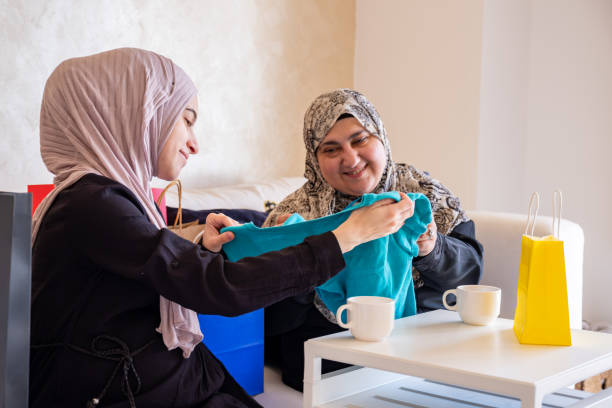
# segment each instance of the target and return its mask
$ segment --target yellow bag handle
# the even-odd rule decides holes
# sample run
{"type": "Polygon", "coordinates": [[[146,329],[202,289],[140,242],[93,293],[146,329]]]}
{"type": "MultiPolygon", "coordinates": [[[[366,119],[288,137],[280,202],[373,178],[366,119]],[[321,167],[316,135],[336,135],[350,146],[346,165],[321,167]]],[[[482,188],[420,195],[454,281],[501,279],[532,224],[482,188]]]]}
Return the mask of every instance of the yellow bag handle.
{"type": "Polygon", "coordinates": [[[539,208],[539,204],[540,198],[538,192],[533,192],[530,198],[529,205],[527,222],[525,230],[524,235],[527,235],[531,225],[531,230],[529,235],[533,236],[534,232],[537,215],[539,208]]]}
{"type": "MultiPolygon", "coordinates": [[[[558,189],[553,192],[553,206],[552,229],[554,238],[559,239],[561,216],[563,200],[563,195],[561,190],[558,189]]],[[[539,193],[533,192],[530,198],[527,222],[524,234],[534,236],[535,224],[539,207],[539,202],[540,200],[539,193]]]]}
{"type": "Polygon", "coordinates": [[[183,223],[182,220],[182,185],[179,179],[170,182],[162,191],[158,197],[156,203],[158,207],[161,205],[161,202],[166,192],[173,186],[177,185],[178,197],[178,207],[177,214],[174,221],[173,227],[176,228],[178,223],[179,230],[182,230],[183,223]]]}
{"type": "Polygon", "coordinates": [[[553,217],[552,221],[553,237],[559,240],[560,230],[561,215],[563,199],[562,191],[558,189],[554,191],[553,196],[553,217]]]}

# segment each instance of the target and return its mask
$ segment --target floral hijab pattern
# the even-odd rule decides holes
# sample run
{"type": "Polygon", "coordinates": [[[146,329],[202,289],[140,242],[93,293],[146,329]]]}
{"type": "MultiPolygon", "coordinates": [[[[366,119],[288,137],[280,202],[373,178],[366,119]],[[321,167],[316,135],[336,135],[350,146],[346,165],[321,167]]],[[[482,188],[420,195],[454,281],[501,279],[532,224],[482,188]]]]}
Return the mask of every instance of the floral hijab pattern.
{"type": "MultiPolygon", "coordinates": [[[[358,197],[348,195],[334,189],[322,176],[316,156],[317,148],[342,114],[349,114],[356,118],[367,131],[381,141],[386,153],[386,165],[380,180],[372,193],[379,193],[396,190],[408,193],[422,193],[429,199],[438,231],[443,234],[448,234],[454,227],[468,219],[461,207],[459,198],[437,180],[410,165],[393,162],[391,155],[391,150],[385,127],[377,110],[365,96],[358,92],[350,89],[337,89],[316,98],[305,113],[303,136],[306,149],[305,172],[306,183],[278,204],[265,221],[264,226],[273,226],[279,215],[297,212],[307,220],[323,217],[340,211],[358,197]]],[[[424,284],[417,270],[412,269],[416,289],[424,284]]],[[[326,309],[322,310],[315,298],[318,307],[329,320],[336,321],[332,313],[326,309]]]]}

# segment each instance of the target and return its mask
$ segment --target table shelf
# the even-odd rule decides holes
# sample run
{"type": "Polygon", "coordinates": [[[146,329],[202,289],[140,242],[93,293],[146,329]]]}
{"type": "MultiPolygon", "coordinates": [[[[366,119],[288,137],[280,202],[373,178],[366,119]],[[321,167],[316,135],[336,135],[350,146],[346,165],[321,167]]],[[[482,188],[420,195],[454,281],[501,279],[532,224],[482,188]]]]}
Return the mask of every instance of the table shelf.
{"type": "MultiPolygon", "coordinates": [[[[416,377],[406,376],[390,383],[317,406],[321,408],[403,408],[407,407],[417,408],[521,408],[521,402],[516,398],[439,383],[416,377]]],[[[542,407],[547,408],[568,408],[580,401],[592,396],[592,393],[564,388],[544,397],[542,407]]]]}

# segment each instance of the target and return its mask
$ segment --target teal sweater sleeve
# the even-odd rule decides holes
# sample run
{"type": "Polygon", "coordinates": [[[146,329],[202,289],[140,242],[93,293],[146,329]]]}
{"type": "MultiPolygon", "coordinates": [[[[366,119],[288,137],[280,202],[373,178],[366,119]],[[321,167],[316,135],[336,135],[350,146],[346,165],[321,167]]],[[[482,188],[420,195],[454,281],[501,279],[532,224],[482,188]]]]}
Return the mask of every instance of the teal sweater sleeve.
{"type": "MultiPolygon", "coordinates": [[[[416,193],[407,194],[415,203],[415,214],[406,221],[400,230],[394,234],[362,244],[344,254],[346,266],[341,272],[316,288],[317,293],[328,308],[334,313],[349,297],[366,295],[390,297],[395,300],[396,318],[416,314],[416,304],[411,272],[412,259],[418,255],[416,240],[425,231],[432,218],[430,203],[424,195],[416,193]]],[[[233,261],[299,244],[308,236],[317,235],[335,229],[349,217],[351,212],[385,198],[391,198],[399,202],[400,197],[397,191],[379,194],[367,194],[341,212],[317,219],[306,221],[298,214],[294,214],[281,226],[260,229],[251,223],[233,227],[224,228],[221,232],[232,231],[235,235],[234,240],[224,245],[223,249],[229,260],[233,261]]]]}

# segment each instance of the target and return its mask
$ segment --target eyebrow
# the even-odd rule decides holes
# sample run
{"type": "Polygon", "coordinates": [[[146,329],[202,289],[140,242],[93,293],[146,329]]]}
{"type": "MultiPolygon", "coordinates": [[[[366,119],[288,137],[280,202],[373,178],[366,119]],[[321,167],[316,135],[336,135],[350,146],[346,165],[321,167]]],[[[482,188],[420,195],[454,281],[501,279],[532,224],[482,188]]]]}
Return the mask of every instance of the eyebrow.
{"type": "Polygon", "coordinates": [[[194,118],[193,123],[194,121],[194,124],[197,119],[197,112],[192,108],[191,108],[188,107],[184,109],[190,112],[194,115],[194,118]]]}
{"type": "MultiPolygon", "coordinates": [[[[368,133],[367,130],[363,129],[358,131],[357,131],[350,135],[348,139],[349,141],[360,135],[365,132],[366,133],[368,133]]],[[[341,144],[335,141],[327,141],[321,143],[320,146],[327,145],[338,145],[341,144]]]]}

